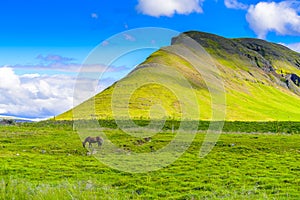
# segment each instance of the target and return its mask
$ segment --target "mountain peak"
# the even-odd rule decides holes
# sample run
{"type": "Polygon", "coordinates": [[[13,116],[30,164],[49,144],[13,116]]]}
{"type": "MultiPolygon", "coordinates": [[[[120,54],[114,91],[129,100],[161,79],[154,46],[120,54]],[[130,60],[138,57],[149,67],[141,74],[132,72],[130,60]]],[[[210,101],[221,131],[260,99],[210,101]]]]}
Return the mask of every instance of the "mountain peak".
{"type": "Polygon", "coordinates": [[[79,118],[88,118],[92,116],[100,119],[105,118],[113,119],[115,116],[112,109],[114,103],[118,102],[116,107],[122,109],[126,107],[130,116],[135,119],[146,119],[162,116],[161,109],[156,109],[156,114],[150,116],[150,110],[158,104],[164,108],[166,116],[173,119],[182,119],[182,107],[190,103],[188,99],[193,99],[192,93],[196,95],[200,110],[200,116],[194,119],[211,120],[212,114],[212,98],[208,86],[209,82],[203,78],[206,74],[201,74],[195,69],[195,65],[203,66],[207,62],[200,56],[197,62],[192,64],[187,57],[193,57],[193,51],[205,51],[213,64],[219,72],[215,74],[216,78],[224,82],[224,91],[226,95],[226,106],[227,114],[224,120],[244,120],[251,121],[262,120],[266,121],[273,120],[300,120],[300,54],[289,49],[279,44],[271,43],[260,39],[246,38],[229,39],[213,34],[195,31],[189,31],[172,38],[171,46],[162,48],[151,55],[127,76],[94,97],[73,109],[57,117],[57,119],[72,119],[74,111],[78,113],[79,118]],[[198,49],[193,49],[189,43],[184,43],[186,37],[200,45],[198,49]],[[117,101],[113,102],[113,95],[117,95],[117,101]],[[175,72],[183,77],[173,76],[175,72]],[[185,100],[177,98],[182,94],[185,100]],[[95,106],[94,110],[89,108],[91,104],[95,106]],[[122,104],[123,101],[128,103],[127,107],[122,104]],[[184,48],[193,50],[184,52],[184,48]],[[161,84],[160,80],[165,80],[165,84],[161,84]],[[190,55],[185,54],[190,51],[190,55]],[[181,56],[182,52],[186,55],[181,56]],[[148,84],[143,85],[144,81],[148,84]]]}

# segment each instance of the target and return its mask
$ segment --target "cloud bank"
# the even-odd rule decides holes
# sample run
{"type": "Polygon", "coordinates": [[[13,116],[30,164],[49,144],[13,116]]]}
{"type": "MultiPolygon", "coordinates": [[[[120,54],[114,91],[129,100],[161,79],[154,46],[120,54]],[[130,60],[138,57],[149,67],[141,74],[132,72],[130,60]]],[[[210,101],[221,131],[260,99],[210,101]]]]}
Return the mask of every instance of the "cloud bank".
{"type": "Polygon", "coordinates": [[[101,91],[116,81],[119,73],[127,72],[129,68],[125,66],[112,66],[108,67],[100,64],[84,64],[72,63],[73,59],[64,57],[57,55],[48,55],[46,56],[40,55],[35,57],[42,62],[40,64],[30,65],[26,65],[0,66],[0,115],[24,117],[29,118],[43,118],[52,117],[65,111],[73,107],[74,99],[74,88],[76,83],[80,83],[80,86],[85,88],[82,91],[81,99],[77,99],[76,103],[80,103],[90,97],[91,94],[95,94],[101,91]],[[99,84],[100,73],[104,76],[99,84]],[[82,76],[78,77],[78,72],[81,72],[82,76]],[[21,71],[21,75],[16,73],[21,71]],[[31,73],[33,69],[35,72],[31,73]]]}
{"type": "Polygon", "coordinates": [[[32,74],[17,75],[11,67],[2,67],[0,70],[0,94],[1,92],[0,101],[0,114],[18,116],[22,116],[30,118],[35,117],[43,118],[55,115],[63,111],[71,108],[73,103],[72,99],[75,80],[74,78],[62,75],[56,75],[50,76],[46,75],[32,74]]]}
{"type": "Polygon", "coordinates": [[[204,0],[162,0],[164,1],[158,0],[139,0],[136,9],[142,14],[151,16],[156,17],[164,16],[171,17],[176,13],[179,14],[189,14],[194,12],[198,13],[202,13],[203,11],[200,5],[203,1],[204,0]]]}
{"type": "Polygon", "coordinates": [[[17,75],[12,67],[0,67],[0,94],[1,92],[0,101],[0,115],[5,116],[15,116],[29,118],[45,118],[52,117],[72,108],[74,105],[74,88],[76,83],[80,83],[80,87],[84,87],[82,90],[82,99],[76,99],[78,104],[81,102],[92,96],[87,96],[93,93],[95,94],[101,91],[110,85],[116,80],[112,78],[101,79],[101,83],[98,82],[98,79],[94,79],[94,77],[75,77],[64,75],[51,75],[29,74],[17,75]],[[97,88],[94,87],[96,83],[97,88]]]}

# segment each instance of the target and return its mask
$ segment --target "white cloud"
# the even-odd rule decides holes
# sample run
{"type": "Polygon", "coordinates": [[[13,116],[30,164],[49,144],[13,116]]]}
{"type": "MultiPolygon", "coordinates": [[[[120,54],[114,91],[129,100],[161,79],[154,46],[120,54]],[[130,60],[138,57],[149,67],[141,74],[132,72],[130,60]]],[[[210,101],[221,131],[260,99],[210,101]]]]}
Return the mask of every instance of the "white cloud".
{"type": "Polygon", "coordinates": [[[96,13],[92,13],[91,16],[93,19],[98,19],[98,14],[96,13]]]}
{"type": "Polygon", "coordinates": [[[20,84],[20,80],[19,79],[14,73],[12,69],[7,67],[2,67],[4,68],[0,68],[0,81],[1,79],[0,85],[0,89],[8,88],[15,89],[16,87],[16,86],[20,84]]]}
{"type": "Polygon", "coordinates": [[[110,43],[107,41],[103,41],[101,44],[101,46],[108,46],[110,43]]]}
{"type": "Polygon", "coordinates": [[[131,35],[127,34],[123,34],[125,40],[132,41],[132,42],[136,41],[136,38],[131,35]]]}
{"type": "Polygon", "coordinates": [[[136,8],[140,13],[147,15],[156,17],[165,16],[172,17],[175,13],[180,14],[189,14],[194,12],[198,13],[202,13],[203,11],[200,5],[203,1],[204,0],[152,0],[139,0],[139,2],[136,8]]]}
{"type": "Polygon", "coordinates": [[[57,115],[69,109],[87,99],[98,93],[116,81],[114,78],[102,78],[99,83],[99,77],[93,76],[95,70],[91,70],[92,73],[89,73],[89,69],[83,71],[83,75],[76,77],[64,75],[51,75],[29,74],[17,75],[13,68],[5,66],[6,67],[0,67],[0,115],[24,117],[27,118],[45,118],[57,115]],[[74,92],[76,86],[76,97],[74,92]]]}
{"type": "Polygon", "coordinates": [[[280,43],[280,44],[285,46],[295,51],[300,53],[300,43],[296,43],[288,44],[280,43]]]}
{"type": "Polygon", "coordinates": [[[29,117],[49,117],[61,113],[61,112],[71,108],[73,104],[73,91],[75,80],[74,78],[62,75],[45,76],[34,74],[16,75],[12,68],[6,67],[2,67],[0,70],[0,94],[1,92],[0,101],[0,114],[29,117]]]}
{"type": "Polygon", "coordinates": [[[240,2],[237,1],[239,0],[224,0],[224,3],[226,7],[232,9],[247,10],[249,6],[240,2]]]}
{"type": "Polygon", "coordinates": [[[281,35],[300,35],[300,17],[298,13],[300,7],[299,2],[293,1],[284,1],[279,3],[273,2],[261,2],[255,5],[250,6],[247,13],[246,18],[249,23],[252,30],[256,33],[258,37],[264,39],[268,33],[268,32],[273,31],[281,35]]]}

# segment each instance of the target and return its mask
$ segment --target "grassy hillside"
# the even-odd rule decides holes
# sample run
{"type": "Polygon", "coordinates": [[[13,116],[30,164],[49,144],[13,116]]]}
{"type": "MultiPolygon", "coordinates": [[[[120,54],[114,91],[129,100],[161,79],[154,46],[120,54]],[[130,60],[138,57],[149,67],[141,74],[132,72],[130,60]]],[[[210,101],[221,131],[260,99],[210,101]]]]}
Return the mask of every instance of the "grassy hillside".
{"type": "Polygon", "coordinates": [[[188,118],[206,120],[211,120],[212,116],[211,104],[212,100],[207,84],[215,84],[206,82],[205,74],[201,74],[195,69],[195,65],[210,67],[214,64],[219,72],[211,75],[224,84],[226,99],[226,115],[225,120],[230,121],[300,121],[300,114],[300,94],[299,83],[297,78],[300,74],[300,54],[290,50],[283,46],[256,39],[228,39],[210,34],[198,32],[188,32],[172,39],[172,45],[161,49],[149,56],[146,61],[139,66],[127,76],[102,92],[73,109],[60,115],[55,119],[64,120],[88,118],[109,119],[126,116],[126,106],[128,106],[130,117],[136,119],[149,119],[150,115],[155,118],[161,118],[163,114],[161,106],[168,118],[173,119],[188,118]],[[182,38],[187,35],[204,48],[210,54],[211,58],[204,53],[195,61],[192,55],[184,55],[183,49],[189,49],[193,52],[198,50],[182,42],[182,38]],[[184,109],[194,110],[192,114],[185,116],[184,109]],[[112,105],[116,109],[112,112],[112,105]],[[194,94],[197,98],[194,102],[194,94]],[[161,107],[155,107],[159,103],[161,107]],[[196,114],[199,110],[200,115],[196,114]]]}

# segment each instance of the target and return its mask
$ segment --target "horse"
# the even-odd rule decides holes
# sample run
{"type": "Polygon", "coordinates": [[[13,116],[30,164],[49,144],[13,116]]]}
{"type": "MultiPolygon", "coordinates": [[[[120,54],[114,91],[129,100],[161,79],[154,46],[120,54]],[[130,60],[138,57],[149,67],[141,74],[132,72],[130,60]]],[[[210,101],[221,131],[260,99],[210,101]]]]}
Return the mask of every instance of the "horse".
{"type": "Polygon", "coordinates": [[[90,136],[86,138],[83,143],[82,142],[84,149],[87,142],[89,143],[89,147],[92,148],[92,143],[98,143],[98,147],[100,147],[103,143],[104,140],[100,137],[99,136],[95,137],[90,137],[90,136]]]}

